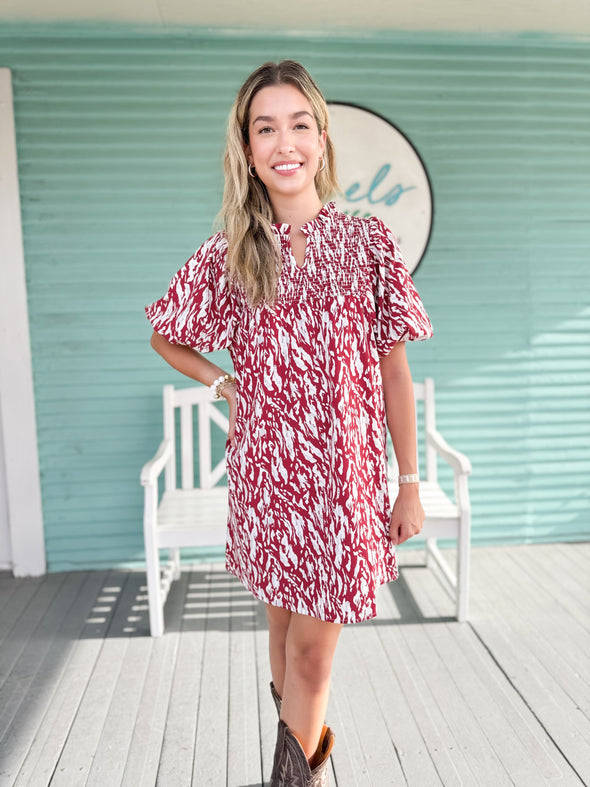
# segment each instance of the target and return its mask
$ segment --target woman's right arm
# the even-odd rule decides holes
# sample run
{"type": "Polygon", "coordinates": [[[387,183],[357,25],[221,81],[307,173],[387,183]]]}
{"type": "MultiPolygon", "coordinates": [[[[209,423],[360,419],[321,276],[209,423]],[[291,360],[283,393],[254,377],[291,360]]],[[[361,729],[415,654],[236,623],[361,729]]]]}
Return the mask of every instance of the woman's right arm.
{"type": "MultiPolygon", "coordinates": [[[[175,369],[185,375],[209,387],[219,377],[227,373],[225,371],[210,361],[197,351],[185,345],[172,344],[161,334],[154,332],[151,338],[151,346],[168,363],[175,369]]],[[[235,424],[236,389],[234,385],[229,385],[223,388],[222,395],[230,403],[230,426],[228,434],[229,439],[233,441],[235,424]]]]}

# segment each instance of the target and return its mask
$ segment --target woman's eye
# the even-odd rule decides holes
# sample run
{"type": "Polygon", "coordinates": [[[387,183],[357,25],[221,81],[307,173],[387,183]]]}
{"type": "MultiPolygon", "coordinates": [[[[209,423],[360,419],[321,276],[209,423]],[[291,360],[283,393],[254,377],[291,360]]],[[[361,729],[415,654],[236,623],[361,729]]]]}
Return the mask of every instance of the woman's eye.
{"type": "Polygon", "coordinates": [[[307,125],[303,123],[299,123],[301,124],[297,124],[296,128],[299,129],[307,129],[309,128],[308,125],[307,125]]]}
{"type": "Polygon", "coordinates": [[[262,127],[264,128],[260,128],[258,132],[259,134],[268,133],[272,131],[272,128],[270,127],[262,127]]]}

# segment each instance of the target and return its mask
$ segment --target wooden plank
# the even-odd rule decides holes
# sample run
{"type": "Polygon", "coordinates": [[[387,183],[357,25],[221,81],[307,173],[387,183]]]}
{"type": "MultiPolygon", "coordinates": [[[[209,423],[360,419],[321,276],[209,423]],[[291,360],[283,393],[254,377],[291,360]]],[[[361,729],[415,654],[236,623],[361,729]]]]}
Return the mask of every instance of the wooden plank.
{"type": "MultiPolygon", "coordinates": [[[[502,560],[498,550],[494,555],[493,564],[478,555],[475,550],[477,585],[476,615],[473,625],[479,635],[514,686],[534,712],[540,723],[552,738],[577,774],[585,782],[590,781],[590,761],[587,742],[590,738],[590,720],[581,712],[576,700],[569,697],[559,683],[560,676],[553,673],[546,663],[548,645],[531,635],[527,628],[526,611],[521,611],[520,605],[515,609],[514,599],[523,593],[522,572],[520,576],[521,584],[515,589],[510,583],[504,591],[503,582],[509,580],[509,573],[504,564],[510,565],[511,559],[502,560]],[[523,636],[523,628],[528,636],[523,636]]],[[[540,599],[538,608],[550,615],[561,605],[556,601],[548,605],[540,599]]],[[[542,580],[537,579],[537,586],[530,593],[538,592],[543,600],[542,580]]]]}
{"type": "Polygon", "coordinates": [[[36,593],[39,586],[43,581],[43,577],[14,578],[10,576],[2,576],[3,587],[0,593],[0,647],[12,634],[12,629],[19,620],[30,601],[36,593]]]}
{"type": "MultiPolygon", "coordinates": [[[[469,635],[470,627],[458,626],[456,637],[462,643],[458,659],[462,659],[470,644],[472,649],[470,662],[477,671],[477,680],[484,685],[490,694],[489,700],[485,702],[484,729],[489,722],[490,711],[496,704],[500,710],[500,716],[496,723],[500,739],[495,745],[505,759],[509,759],[512,741],[503,742],[501,738],[503,728],[510,724],[523,749],[511,766],[509,774],[518,773],[518,757],[522,757],[522,763],[532,775],[537,768],[543,775],[536,778],[538,784],[558,779],[568,784],[579,784],[579,779],[529,707],[529,697],[524,701],[508,679],[469,635]],[[479,659],[473,658],[474,654],[479,654],[479,659]]],[[[503,550],[494,548],[483,551],[475,550],[476,561],[483,553],[485,565],[491,573],[484,575],[478,566],[476,572],[478,580],[490,595],[490,605],[497,611],[503,595],[508,600],[508,607],[499,611],[498,622],[504,632],[510,625],[509,620],[514,617],[514,599],[519,597],[518,612],[518,625],[506,636],[512,647],[517,648],[531,613],[523,603],[519,589],[511,587],[500,569],[503,562],[500,557],[503,550]]],[[[440,598],[434,586],[425,578],[418,592],[425,591],[431,595],[431,602],[434,610],[440,598]]],[[[525,654],[520,654],[524,670],[529,670],[532,664],[525,654]]],[[[475,709],[482,707],[482,702],[477,700],[481,692],[475,691],[472,704],[475,709]]],[[[538,642],[536,653],[546,653],[548,645],[544,642],[538,642]]],[[[462,679],[469,673],[465,667],[456,671],[462,679]]],[[[429,629],[431,637],[439,635],[439,627],[429,629]]],[[[537,604],[540,612],[545,606],[539,600],[537,604]]],[[[512,548],[507,550],[512,556],[516,550],[512,548]]],[[[496,658],[496,651],[492,648],[491,655],[496,658]]],[[[474,596],[479,604],[479,591],[474,596]]],[[[495,738],[491,735],[490,740],[494,743],[495,738]]],[[[532,592],[532,597],[539,598],[532,592]]]]}
{"type": "Polygon", "coordinates": [[[28,759],[30,769],[34,761],[29,757],[31,742],[43,737],[45,716],[53,704],[56,688],[67,667],[73,646],[84,624],[85,616],[92,602],[94,587],[86,581],[87,574],[74,574],[68,576],[43,620],[44,627],[39,626],[33,639],[22,653],[17,665],[6,682],[5,689],[12,680],[18,685],[18,694],[4,703],[3,712],[8,712],[12,705],[13,715],[6,733],[0,744],[0,760],[3,764],[3,770],[14,778],[21,773],[24,762],[28,759]]]}
{"type": "MultiPolygon", "coordinates": [[[[55,669],[55,660],[60,661],[62,657],[63,642],[54,645],[57,635],[65,618],[71,609],[84,578],[84,574],[67,574],[55,583],[59,591],[53,595],[49,593],[50,603],[46,608],[42,617],[26,639],[26,645],[20,650],[18,658],[3,683],[0,693],[0,739],[13,739],[6,733],[16,722],[15,718],[26,698],[27,706],[26,713],[34,717],[44,706],[44,693],[52,690],[49,681],[45,681],[42,673],[36,681],[37,673],[43,664],[49,669],[55,669]],[[34,687],[37,691],[29,692],[34,687]]],[[[11,759],[20,766],[19,758],[22,753],[20,747],[11,754],[11,759]]],[[[18,722],[22,722],[22,713],[18,722]]]]}
{"type": "Polygon", "coordinates": [[[256,658],[260,738],[261,753],[262,783],[266,785],[270,780],[277,734],[278,719],[275,707],[270,691],[271,672],[268,651],[268,626],[264,602],[257,602],[256,607],[256,625],[254,637],[254,645],[256,658]]]}
{"type": "Polygon", "coordinates": [[[83,613],[81,629],[70,634],[72,645],[69,659],[62,664],[61,675],[52,677],[57,686],[49,701],[45,714],[34,735],[29,739],[30,747],[19,771],[14,787],[49,784],[61,752],[73,723],[102,643],[102,639],[108,627],[110,614],[101,612],[101,623],[95,613],[98,604],[104,610],[109,598],[100,591],[108,584],[108,574],[104,572],[92,572],[87,574],[78,602],[83,613]]]}
{"type": "MultiPolygon", "coordinates": [[[[126,625],[127,611],[125,604],[121,602],[126,593],[126,586],[130,579],[130,574],[114,572],[110,579],[110,585],[103,590],[118,600],[111,604],[115,606],[106,637],[103,641],[71,729],[55,769],[50,787],[85,787],[92,765],[94,754],[97,750],[122,665],[130,640],[123,632],[126,625]]],[[[98,616],[108,614],[106,604],[103,611],[98,609],[98,616]]]]}
{"type": "MultiPolygon", "coordinates": [[[[405,779],[409,784],[418,783],[423,787],[437,787],[441,782],[422,734],[401,687],[397,673],[378,635],[378,625],[372,624],[352,627],[351,638],[355,644],[354,661],[365,665],[367,677],[362,680],[366,686],[365,693],[373,695],[376,706],[375,717],[371,724],[369,716],[365,729],[360,718],[360,727],[363,732],[363,738],[368,737],[373,741],[373,732],[376,725],[387,730],[393,746],[396,760],[386,769],[394,784],[398,784],[405,779]],[[384,680],[383,675],[388,675],[388,679],[384,680]]],[[[368,767],[371,773],[381,773],[381,768],[368,767]]]]}
{"type": "MultiPolygon", "coordinates": [[[[523,783],[532,779],[537,770],[540,776],[535,776],[535,784],[550,784],[557,781],[562,785],[579,785],[579,781],[572,771],[569,764],[556,747],[554,741],[549,737],[528,705],[513,689],[512,685],[495,667],[473,639],[470,631],[460,631],[457,643],[463,655],[468,658],[477,675],[479,681],[500,713],[500,720],[496,720],[497,727],[492,741],[500,755],[509,761],[507,750],[512,748],[521,759],[511,763],[509,771],[511,777],[521,778],[523,783]],[[514,738],[503,739],[507,733],[514,738]]],[[[487,722],[485,705],[478,704],[478,712],[487,722]]],[[[472,701],[477,702],[477,694],[472,701]]]]}
{"type": "MultiPolygon", "coordinates": [[[[428,635],[443,659],[452,664],[457,688],[472,708],[482,731],[517,784],[529,781],[537,785],[549,784],[551,780],[567,778],[571,772],[567,763],[562,760],[560,769],[554,762],[555,748],[539,725],[537,720],[506,678],[501,674],[470,626],[451,624],[429,627],[428,635]]],[[[432,602],[435,607],[438,597],[433,592],[432,602]]],[[[424,585],[432,592],[428,582],[424,585]]]]}
{"type": "Polygon", "coordinates": [[[550,738],[555,748],[551,758],[560,760],[564,757],[579,777],[574,783],[588,783],[587,771],[588,739],[584,730],[578,731],[576,721],[582,721],[587,728],[587,720],[579,714],[575,716],[575,709],[563,707],[551,689],[551,678],[547,681],[538,675],[537,665],[515,640],[511,633],[492,623],[478,626],[478,632],[494,654],[516,689],[530,707],[534,710],[534,714],[539,723],[546,732],[545,741],[550,738]],[[506,656],[511,649],[511,654],[506,656]]]}
{"type": "MultiPolygon", "coordinates": [[[[381,712],[371,684],[367,666],[364,658],[360,657],[358,639],[361,634],[352,626],[348,626],[343,629],[337,649],[337,663],[334,668],[334,683],[341,687],[339,703],[347,709],[348,724],[353,723],[357,729],[359,756],[353,763],[355,769],[368,774],[381,774],[381,787],[398,784],[404,779],[393,741],[386,726],[383,721],[381,712]]],[[[334,754],[335,770],[339,778],[336,748],[334,754]]],[[[363,781],[357,773],[357,779],[363,781]]]]}
{"type": "MultiPolygon", "coordinates": [[[[478,721],[477,711],[461,692],[458,685],[459,677],[455,666],[452,661],[448,661],[438,650],[430,635],[430,631],[441,626],[446,628],[461,627],[458,623],[442,622],[436,626],[416,625],[406,625],[402,627],[403,646],[406,650],[406,657],[412,657],[415,662],[414,668],[420,671],[430,694],[430,700],[428,704],[433,703],[444,709],[445,720],[455,739],[471,772],[470,781],[477,784],[512,785],[511,780],[501,759],[490,744],[478,721]]],[[[423,590],[419,599],[420,607],[428,618],[434,618],[437,614],[437,610],[423,590]]],[[[422,578],[422,585],[430,580],[435,595],[439,597],[439,587],[431,573],[426,571],[422,578]]]]}
{"type": "MultiPolygon", "coordinates": [[[[21,583],[25,582],[27,578],[15,578],[9,571],[0,571],[0,621],[11,597],[16,596],[16,592],[20,587],[21,583]]],[[[0,626],[0,637],[4,636],[5,634],[0,626]]],[[[40,581],[39,577],[34,579],[40,581]]]]}
{"type": "Polygon", "coordinates": [[[590,542],[580,542],[576,543],[563,543],[551,544],[555,552],[561,554],[564,558],[567,571],[571,571],[572,569],[576,568],[582,579],[587,582],[588,570],[588,563],[590,560],[590,542]]]}
{"type": "MultiPolygon", "coordinates": [[[[78,592],[74,578],[45,577],[34,591],[20,579],[8,597],[12,629],[21,632],[17,649],[8,636],[0,646],[7,687],[14,686],[17,672],[25,678],[20,705],[14,692],[0,712],[12,715],[0,748],[0,780],[15,787],[78,784],[181,787],[191,784],[253,785],[269,779],[278,719],[269,693],[268,635],[264,606],[219,565],[196,566],[173,585],[167,608],[167,634],[159,640],[148,639],[144,574],[82,574],[78,592]]],[[[582,668],[588,652],[579,613],[569,616],[557,593],[569,550],[577,555],[581,545],[559,545],[559,559],[552,546],[473,549],[473,623],[461,625],[452,621],[453,603],[430,570],[418,565],[423,553],[400,550],[400,580],[379,591],[377,620],[344,628],[336,654],[327,722],[337,734],[332,764],[337,787],[415,783],[425,787],[489,784],[580,785],[589,781],[585,766],[588,750],[587,681],[582,668]]],[[[586,557],[573,559],[569,575],[571,593],[584,581],[586,557]]],[[[12,583],[0,583],[0,596],[12,583]]]]}
{"type": "Polygon", "coordinates": [[[402,621],[407,620],[412,623],[425,623],[433,622],[438,625],[443,621],[452,622],[455,618],[456,607],[454,596],[436,564],[426,567],[423,554],[410,553],[401,555],[399,561],[399,578],[390,586],[391,594],[400,612],[402,621]],[[424,581],[433,583],[437,593],[439,604],[437,608],[432,607],[427,596],[422,591],[424,581]]]}
{"type": "Polygon", "coordinates": [[[227,760],[226,756],[228,740],[227,733],[229,658],[229,616],[231,579],[220,564],[211,564],[203,579],[210,587],[204,624],[205,639],[203,656],[193,774],[193,783],[205,787],[225,784],[227,779],[227,760]]]}
{"type": "MultiPolygon", "coordinates": [[[[10,635],[3,644],[0,653],[0,686],[1,688],[37,628],[54,599],[65,579],[65,573],[44,576],[40,582],[35,581],[34,593],[26,605],[22,609],[21,613],[10,630],[10,635]]],[[[30,586],[26,586],[30,591],[30,586]]]]}
{"type": "Polygon", "coordinates": [[[527,585],[535,590],[526,593],[518,581],[523,577],[523,555],[515,559],[513,551],[506,555],[506,584],[504,592],[512,588],[519,599],[520,615],[519,635],[526,641],[539,660],[552,675],[557,683],[577,707],[590,717],[590,627],[584,628],[577,619],[573,620],[556,598],[561,597],[561,577],[548,578],[544,572],[534,580],[532,575],[527,585]]]}
{"type": "Polygon", "coordinates": [[[346,699],[346,686],[342,684],[339,673],[340,647],[343,642],[339,642],[334,661],[330,697],[327,712],[326,722],[333,730],[335,737],[334,750],[331,758],[335,781],[338,787],[360,787],[367,784],[369,779],[358,730],[350,705],[346,699]]]}
{"type": "Polygon", "coordinates": [[[184,787],[191,784],[201,682],[203,654],[205,637],[205,615],[207,607],[208,586],[205,581],[208,564],[203,564],[194,568],[189,575],[181,626],[181,634],[172,684],[157,779],[157,787],[184,787]]]}
{"type": "Polygon", "coordinates": [[[586,561],[585,570],[581,567],[576,570],[576,564],[571,564],[558,550],[554,550],[552,545],[536,545],[513,549],[509,552],[503,551],[505,555],[509,555],[511,560],[517,563],[538,589],[551,594],[552,606],[560,608],[566,616],[574,616],[585,631],[590,627],[590,558],[586,561]]]}
{"type": "Polygon", "coordinates": [[[262,770],[260,750],[260,742],[255,633],[256,633],[256,607],[261,604],[236,578],[231,578],[230,619],[229,700],[227,767],[227,785],[259,785],[262,781],[262,770]]]}
{"type": "Polygon", "coordinates": [[[147,603],[138,603],[142,584],[145,588],[145,575],[134,571],[129,576],[119,602],[117,613],[110,627],[101,658],[108,655],[108,648],[115,638],[125,637],[129,643],[119,663],[117,679],[113,689],[109,706],[105,715],[100,736],[95,747],[86,783],[87,787],[101,787],[119,784],[126,764],[154,641],[149,635],[147,603]]]}
{"type": "Polygon", "coordinates": [[[590,598],[590,550],[586,544],[571,545],[568,553],[561,550],[561,544],[553,545],[539,545],[539,549],[534,552],[538,559],[550,560],[553,566],[558,569],[560,578],[573,583],[571,591],[578,600],[582,600],[582,605],[588,614],[590,614],[589,606],[590,598]],[[574,555],[577,560],[571,560],[574,555]]]}
{"type": "MultiPolygon", "coordinates": [[[[189,579],[189,570],[183,570],[178,581],[172,583],[165,607],[166,629],[164,636],[153,639],[151,654],[136,718],[122,781],[125,787],[147,787],[156,783],[173,679],[181,638],[180,634],[184,602],[189,579]]],[[[147,601],[147,587],[142,586],[141,591],[146,597],[141,599],[147,601]]]]}
{"type": "MultiPolygon", "coordinates": [[[[586,677],[590,671],[590,638],[588,630],[581,626],[575,615],[568,616],[558,596],[558,581],[529,574],[522,569],[523,556],[515,562],[513,552],[496,552],[496,572],[502,583],[502,596],[496,595],[492,604],[489,598],[484,615],[502,613],[508,625],[516,624],[519,640],[526,644],[534,656],[554,675],[555,679],[577,704],[581,701],[587,705],[590,701],[590,688],[586,677]],[[519,599],[519,615],[516,623],[513,608],[513,598],[519,599]]],[[[485,565],[480,574],[490,579],[490,569],[485,565]]]]}
{"type": "MultiPolygon", "coordinates": [[[[419,668],[416,655],[420,651],[413,651],[407,640],[412,630],[420,628],[420,623],[414,623],[406,614],[397,626],[386,623],[376,626],[378,635],[382,641],[384,649],[398,678],[400,687],[408,705],[411,709],[442,783],[447,787],[457,787],[473,783],[473,775],[463,751],[460,738],[456,736],[447,721],[445,707],[440,705],[435,701],[427,679],[424,675],[425,670],[419,668]]],[[[381,589],[379,596],[379,610],[387,617],[392,618],[395,611],[393,600],[395,594],[402,597],[402,603],[398,600],[397,606],[404,608],[403,596],[408,592],[403,587],[403,578],[381,589]]],[[[422,567],[421,572],[426,576],[427,570],[422,567]]],[[[424,657],[420,653],[420,661],[424,657]]]]}

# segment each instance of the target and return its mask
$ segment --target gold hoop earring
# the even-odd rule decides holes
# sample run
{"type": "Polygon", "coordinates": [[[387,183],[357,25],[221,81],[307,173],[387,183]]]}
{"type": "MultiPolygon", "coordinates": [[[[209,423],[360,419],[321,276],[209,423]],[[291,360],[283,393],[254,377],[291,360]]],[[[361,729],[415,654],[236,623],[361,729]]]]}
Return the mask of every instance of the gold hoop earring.
{"type": "Polygon", "coordinates": [[[320,172],[324,170],[326,166],[326,162],[324,158],[322,158],[321,161],[321,166],[320,166],[318,171],[320,172]]]}
{"type": "Polygon", "coordinates": [[[250,176],[254,178],[256,177],[255,167],[254,167],[253,163],[250,163],[248,166],[248,171],[250,176]]]}

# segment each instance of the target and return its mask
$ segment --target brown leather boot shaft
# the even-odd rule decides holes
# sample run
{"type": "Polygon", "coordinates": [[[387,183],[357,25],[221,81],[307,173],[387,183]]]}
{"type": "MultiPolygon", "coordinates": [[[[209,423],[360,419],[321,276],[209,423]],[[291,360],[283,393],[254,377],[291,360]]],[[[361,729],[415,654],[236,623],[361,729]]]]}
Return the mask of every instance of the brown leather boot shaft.
{"type": "Polygon", "coordinates": [[[283,721],[279,720],[273,769],[270,783],[270,787],[328,787],[329,781],[329,759],[334,741],[334,735],[331,729],[324,725],[323,731],[315,753],[312,758],[312,766],[308,761],[299,741],[283,721]]]}

